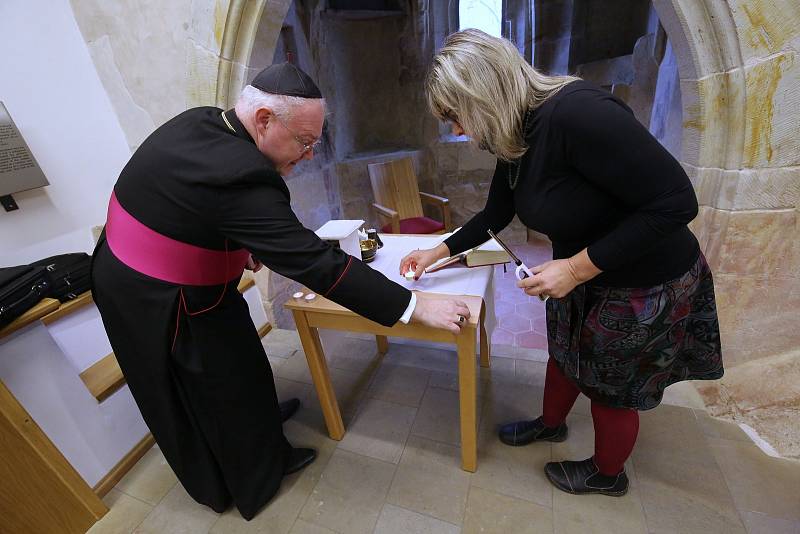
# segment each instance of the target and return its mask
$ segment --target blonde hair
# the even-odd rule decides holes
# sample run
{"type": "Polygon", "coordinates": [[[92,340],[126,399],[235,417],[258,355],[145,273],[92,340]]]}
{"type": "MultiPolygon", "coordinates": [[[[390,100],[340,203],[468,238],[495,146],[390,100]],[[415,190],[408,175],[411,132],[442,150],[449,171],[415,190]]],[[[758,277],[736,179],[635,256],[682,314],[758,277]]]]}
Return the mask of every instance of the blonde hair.
{"type": "Polygon", "coordinates": [[[432,113],[441,120],[455,120],[482,147],[488,148],[499,158],[506,161],[518,158],[527,151],[523,129],[524,115],[530,109],[535,109],[569,83],[580,78],[572,76],[548,76],[540,73],[527,63],[510,41],[491,36],[477,29],[469,29],[450,34],[434,58],[426,79],[426,97],[432,113]]]}

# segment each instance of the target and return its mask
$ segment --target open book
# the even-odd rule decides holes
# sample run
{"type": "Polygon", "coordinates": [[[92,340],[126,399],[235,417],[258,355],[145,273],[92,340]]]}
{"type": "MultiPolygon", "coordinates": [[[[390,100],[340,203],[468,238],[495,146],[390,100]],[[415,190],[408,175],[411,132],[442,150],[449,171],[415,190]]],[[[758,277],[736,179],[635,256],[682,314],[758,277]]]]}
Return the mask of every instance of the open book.
{"type": "Polygon", "coordinates": [[[510,257],[494,239],[491,239],[484,244],[463,253],[440,260],[426,269],[425,273],[432,273],[448,267],[475,267],[498,264],[507,263],[511,261],[510,257]]]}

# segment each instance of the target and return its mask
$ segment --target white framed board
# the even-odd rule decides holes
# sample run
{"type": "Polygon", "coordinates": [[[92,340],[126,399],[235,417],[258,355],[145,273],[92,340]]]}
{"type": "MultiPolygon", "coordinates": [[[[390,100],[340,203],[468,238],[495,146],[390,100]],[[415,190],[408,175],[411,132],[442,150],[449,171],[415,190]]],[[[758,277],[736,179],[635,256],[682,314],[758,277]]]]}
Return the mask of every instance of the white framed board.
{"type": "Polygon", "coordinates": [[[4,105],[0,101],[0,197],[49,185],[48,181],[4,105]]]}

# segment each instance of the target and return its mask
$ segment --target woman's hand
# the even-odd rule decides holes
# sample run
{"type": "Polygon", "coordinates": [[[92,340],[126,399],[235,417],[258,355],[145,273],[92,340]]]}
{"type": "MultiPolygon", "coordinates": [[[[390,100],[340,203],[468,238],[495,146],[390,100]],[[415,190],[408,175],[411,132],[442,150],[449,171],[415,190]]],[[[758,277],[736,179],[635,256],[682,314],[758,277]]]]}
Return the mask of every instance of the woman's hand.
{"type": "Polygon", "coordinates": [[[417,300],[416,306],[412,314],[412,319],[431,327],[445,329],[455,334],[458,334],[462,325],[465,325],[470,316],[470,311],[466,304],[462,301],[454,299],[450,299],[432,298],[421,292],[416,292],[417,300]]]}
{"type": "Polygon", "coordinates": [[[547,262],[531,269],[535,276],[526,278],[517,282],[517,286],[524,289],[525,293],[531,296],[547,296],[555,298],[561,298],[565,296],[570,292],[578,285],[579,281],[572,276],[567,259],[561,259],[547,262]]]}
{"type": "Polygon", "coordinates": [[[439,260],[450,256],[448,247],[443,243],[432,249],[417,250],[413,251],[407,255],[401,260],[399,270],[402,277],[412,269],[414,272],[414,279],[417,280],[421,277],[425,269],[439,260]]]}
{"type": "Polygon", "coordinates": [[[525,293],[531,296],[546,296],[556,298],[562,298],[572,291],[576,286],[598,275],[601,271],[591,260],[588,255],[587,249],[584,250],[572,257],[567,259],[552,260],[531,269],[535,276],[518,281],[517,286],[524,289],[525,293]]]}

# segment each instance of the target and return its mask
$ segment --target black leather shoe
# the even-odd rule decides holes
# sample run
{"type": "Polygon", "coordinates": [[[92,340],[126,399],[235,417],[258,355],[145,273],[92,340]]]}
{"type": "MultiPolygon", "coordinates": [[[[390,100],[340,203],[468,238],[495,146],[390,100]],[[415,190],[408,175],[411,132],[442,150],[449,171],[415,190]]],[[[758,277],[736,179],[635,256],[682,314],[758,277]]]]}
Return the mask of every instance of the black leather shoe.
{"type": "Polygon", "coordinates": [[[557,488],[565,492],[578,495],[587,494],[600,494],[612,496],[622,496],[626,494],[629,486],[629,480],[624,470],[616,476],[609,476],[601,474],[592,457],[582,461],[573,461],[551,462],[547,463],[544,470],[547,477],[557,488]]]}
{"type": "Polygon", "coordinates": [[[281,415],[282,422],[284,422],[291,418],[296,412],[300,406],[300,400],[296,398],[293,398],[286,401],[279,403],[279,407],[281,415]]]}
{"type": "Polygon", "coordinates": [[[290,453],[284,468],[284,475],[288,475],[298,471],[313,463],[316,458],[316,452],[314,449],[306,448],[293,448],[290,453]]]}
{"type": "Polygon", "coordinates": [[[522,446],[537,441],[563,442],[567,438],[568,432],[567,424],[563,423],[557,428],[549,428],[545,426],[541,417],[531,421],[520,421],[504,425],[500,429],[498,433],[500,441],[508,445],[515,446],[522,446]]]}

